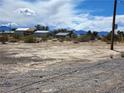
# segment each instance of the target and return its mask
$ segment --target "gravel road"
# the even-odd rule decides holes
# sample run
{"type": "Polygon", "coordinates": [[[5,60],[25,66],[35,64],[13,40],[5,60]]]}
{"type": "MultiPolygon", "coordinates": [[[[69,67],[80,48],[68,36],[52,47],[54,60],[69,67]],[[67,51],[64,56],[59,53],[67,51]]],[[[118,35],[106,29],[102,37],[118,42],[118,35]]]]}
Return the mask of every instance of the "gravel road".
{"type": "Polygon", "coordinates": [[[42,58],[20,57],[11,57],[13,54],[14,56],[18,54],[18,52],[4,51],[7,49],[2,47],[3,48],[0,52],[0,72],[1,70],[0,77],[0,93],[124,93],[124,59],[122,58],[111,59],[113,58],[102,59],[94,62],[90,58],[74,59],[69,60],[65,58],[65,59],[46,58],[42,58]],[[34,62],[32,64],[31,60],[32,61],[34,62]],[[11,56],[10,53],[10,52],[11,52],[11,56]]]}

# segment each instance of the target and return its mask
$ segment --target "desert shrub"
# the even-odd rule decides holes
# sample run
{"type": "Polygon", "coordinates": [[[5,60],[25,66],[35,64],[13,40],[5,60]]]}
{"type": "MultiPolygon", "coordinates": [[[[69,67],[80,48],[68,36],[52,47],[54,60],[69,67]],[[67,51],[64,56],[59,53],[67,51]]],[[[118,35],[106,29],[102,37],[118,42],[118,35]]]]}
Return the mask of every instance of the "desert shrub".
{"type": "Polygon", "coordinates": [[[9,37],[9,40],[7,41],[12,42],[18,42],[19,40],[12,37],[9,37]]]}
{"type": "Polygon", "coordinates": [[[87,42],[91,40],[91,36],[89,35],[84,35],[77,37],[76,41],[83,42],[87,42]]]}
{"type": "MultiPolygon", "coordinates": [[[[111,33],[107,33],[109,34],[102,39],[102,40],[106,42],[110,42],[111,40],[112,32],[109,32],[111,33]]],[[[118,35],[115,34],[114,36],[114,40],[117,42],[120,41],[118,35]]]]}
{"type": "Polygon", "coordinates": [[[10,36],[9,37],[9,42],[17,42],[21,40],[23,40],[23,36],[17,35],[18,34],[14,34],[10,36]]]}
{"type": "Polygon", "coordinates": [[[64,42],[65,40],[65,38],[64,37],[60,37],[58,38],[57,38],[59,42],[64,42]]]}
{"type": "Polygon", "coordinates": [[[71,41],[73,39],[69,37],[65,37],[64,40],[65,41],[71,41]]]}
{"type": "Polygon", "coordinates": [[[18,40],[22,38],[22,36],[15,34],[13,36],[14,39],[18,39],[18,40]]]}
{"type": "Polygon", "coordinates": [[[32,36],[34,35],[28,35],[30,36],[25,36],[24,38],[24,42],[27,43],[36,43],[36,37],[32,36]]]}
{"type": "Polygon", "coordinates": [[[100,39],[102,40],[101,41],[105,42],[109,42],[111,40],[109,40],[104,37],[100,39]]]}
{"type": "Polygon", "coordinates": [[[61,38],[58,38],[59,43],[60,42],[63,42],[65,40],[61,38]]]}
{"type": "Polygon", "coordinates": [[[44,42],[48,40],[50,38],[46,35],[44,36],[42,36],[42,41],[44,42]]]}
{"type": "Polygon", "coordinates": [[[54,37],[49,35],[51,34],[45,34],[47,35],[43,35],[41,38],[43,42],[45,42],[49,40],[52,40],[53,38],[54,37]]]}
{"type": "Polygon", "coordinates": [[[6,35],[2,35],[4,36],[0,36],[0,42],[4,42],[3,43],[8,41],[8,36],[6,35]]]}
{"type": "Polygon", "coordinates": [[[68,36],[66,37],[60,37],[56,39],[60,42],[68,41],[70,41],[74,40],[70,37],[68,36]]]}

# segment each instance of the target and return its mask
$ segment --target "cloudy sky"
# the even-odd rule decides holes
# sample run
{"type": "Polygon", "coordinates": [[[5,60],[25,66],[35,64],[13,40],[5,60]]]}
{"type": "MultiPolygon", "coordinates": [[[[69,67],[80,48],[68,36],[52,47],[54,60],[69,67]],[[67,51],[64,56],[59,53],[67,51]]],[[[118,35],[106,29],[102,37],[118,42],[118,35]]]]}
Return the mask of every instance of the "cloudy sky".
{"type": "MultiPolygon", "coordinates": [[[[86,30],[105,31],[110,31],[111,29],[112,22],[113,8],[113,1],[115,0],[0,0],[0,25],[7,25],[11,23],[12,23],[13,26],[27,27],[32,26],[37,24],[48,25],[52,27],[63,28],[69,28],[79,30],[81,29],[86,30]]],[[[124,30],[124,0],[118,0],[117,19],[116,23],[118,24],[120,30],[124,30]]]]}

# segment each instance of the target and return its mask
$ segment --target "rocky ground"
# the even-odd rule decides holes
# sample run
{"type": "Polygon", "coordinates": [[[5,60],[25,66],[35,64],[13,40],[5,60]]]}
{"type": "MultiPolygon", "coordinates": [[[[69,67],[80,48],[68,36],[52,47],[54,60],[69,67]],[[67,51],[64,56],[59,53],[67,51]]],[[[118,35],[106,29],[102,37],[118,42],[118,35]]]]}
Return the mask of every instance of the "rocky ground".
{"type": "Polygon", "coordinates": [[[74,44],[70,42],[66,42],[62,43],[58,42],[46,42],[48,43],[30,44],[18,43],[12,44],[0,45],[0,93],[124,93],[124,60],[121,56],[122,51],[123,53],[124,48],[123,44],[117,44],[114,51],[109,50],[110,45],[101,42],[87,43],[74,44]]]}

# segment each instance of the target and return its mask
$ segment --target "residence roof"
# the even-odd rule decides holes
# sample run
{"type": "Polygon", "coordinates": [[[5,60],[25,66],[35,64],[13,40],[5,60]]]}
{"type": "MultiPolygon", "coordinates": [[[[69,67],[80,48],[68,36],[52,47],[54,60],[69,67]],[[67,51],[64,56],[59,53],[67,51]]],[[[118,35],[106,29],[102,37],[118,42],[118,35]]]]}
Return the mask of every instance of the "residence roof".
{"type": "Polygon", "coordinates": [[[65,36],[69,34],[70,33],[64,32],[60,32],[55,35],[60,36],[65,36]]]}

